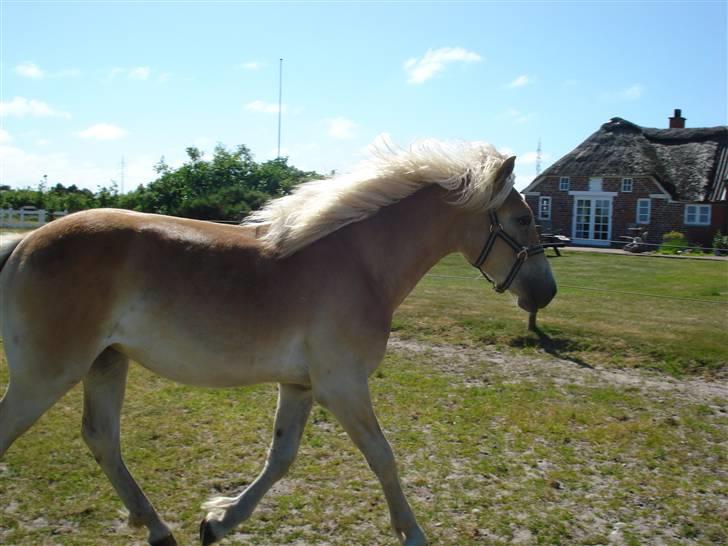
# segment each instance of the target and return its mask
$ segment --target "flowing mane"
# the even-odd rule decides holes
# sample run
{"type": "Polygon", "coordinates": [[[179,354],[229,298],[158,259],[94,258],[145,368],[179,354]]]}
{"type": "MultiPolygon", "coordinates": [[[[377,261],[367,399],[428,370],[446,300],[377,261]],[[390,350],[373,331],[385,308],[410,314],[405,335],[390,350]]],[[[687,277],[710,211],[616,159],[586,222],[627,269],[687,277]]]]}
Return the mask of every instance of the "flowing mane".
{"type": "Polygon", "coordinates": [[[379,210],[400,200],[429,185],[436,184],[451,192],[453,205],[486,210],[500,205],[510,192],[513,182],[512,176],[502,187],[496,187],[496,172],[507,157],[487,143],[447,143],[431,140],[417,142],[407,151],[382,138],[369,149],[373,156],[353,172],[326,179],[307,182],[300,185],[289,195],[269,201],[262,209],[254,212],[244,221],[244,225],[255,227],[265,249],[276,256],[285,257],[349,224],[363,220],[373,215],[379,210]]]}

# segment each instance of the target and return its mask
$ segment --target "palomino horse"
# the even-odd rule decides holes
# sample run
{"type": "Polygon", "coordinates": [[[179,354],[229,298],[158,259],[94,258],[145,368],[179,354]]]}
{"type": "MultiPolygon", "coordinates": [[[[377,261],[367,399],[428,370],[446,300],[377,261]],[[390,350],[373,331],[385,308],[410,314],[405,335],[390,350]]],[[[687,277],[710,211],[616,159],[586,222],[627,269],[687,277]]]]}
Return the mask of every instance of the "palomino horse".
{"type": "Polygon", "coordinates": [[[408,546],[422,545],[427,542],[403,493],[392,451],[378,424],[370,399],[368,378],[379,365],[386,349],[393,312],[427,271],[446,254],[459,251],[501,290],[509,289],[529,313],[549,304],[557,289],[541,247],[531,211],[512,186],[514,158],[506,158],[487,145],[447,145],[429,141],[405,150],[383,146],[374,159],[354,174],[301,184],[292,195],[272,201],[240,227],[116,210],[92,210],[57,220],[5,247],[0,255],[0,282],[2,331],[11,379],[0,405],[0,455],[72,386],[84,381],[82,436],[128,510],[131,524],[147,526],[150,545],[176,545],[175,539],[123,463],[120,447],[120,414],[130,359],[165,377],[193,386],[224,387],[274,381],[280,386],[273,438],[266,464],[257,479],[238,496],[212,499],[203,506],[208,512],[199,529],[203,546],[216,542],[248,517],[270,487],[286,473],[294,458],[314,400],[332,412],[361,451],[382,485],[397,540],[408,546]]]}

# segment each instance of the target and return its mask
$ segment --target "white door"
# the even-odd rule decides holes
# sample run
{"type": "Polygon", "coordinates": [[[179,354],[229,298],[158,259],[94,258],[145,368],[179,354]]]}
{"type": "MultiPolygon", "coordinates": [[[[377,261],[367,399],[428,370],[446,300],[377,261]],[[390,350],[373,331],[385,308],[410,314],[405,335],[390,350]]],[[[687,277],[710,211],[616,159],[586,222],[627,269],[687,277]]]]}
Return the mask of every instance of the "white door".
{"type": "Polygon", "coordinates": [[[577,197],[574,204],[573,227],[573,231],[572,235],[574,242],[578,243],[608,246],[611,235],[611,199],[596,198],[590,197],[577,197]]]}

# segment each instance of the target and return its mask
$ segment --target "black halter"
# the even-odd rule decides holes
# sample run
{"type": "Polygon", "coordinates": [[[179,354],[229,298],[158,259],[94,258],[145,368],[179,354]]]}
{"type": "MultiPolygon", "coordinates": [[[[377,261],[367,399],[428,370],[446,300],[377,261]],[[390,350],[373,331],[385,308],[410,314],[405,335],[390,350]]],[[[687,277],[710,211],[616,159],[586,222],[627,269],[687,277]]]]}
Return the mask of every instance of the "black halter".
{"type": "Polygon", "coordinates": [[[545,252],[543,246],[539,244],[535,245],[524,246],[519,243],[512,237],[505,232],[497,217],[496,211],[490,210],[490,233],[478,258],[472,265],[482,272],[487,280],[492,283],[495,291],[501,293],[508,289],[514,280],[524,262],[531,256],[545,252]],[[516,260],[503,283],[499,285],[486,273],[480,269],[480,268],[487,258],[495,243],[498,237],[502,238],[516,253],[516,260]]]}

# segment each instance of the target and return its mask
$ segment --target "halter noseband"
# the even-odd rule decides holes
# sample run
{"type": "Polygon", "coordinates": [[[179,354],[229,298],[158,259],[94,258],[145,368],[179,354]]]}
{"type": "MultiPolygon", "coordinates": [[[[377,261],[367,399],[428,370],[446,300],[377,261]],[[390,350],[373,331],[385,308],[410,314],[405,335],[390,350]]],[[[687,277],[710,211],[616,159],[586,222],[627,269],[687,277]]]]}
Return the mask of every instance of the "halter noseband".
{"type": "Polygon", "coordinates": [[[495,291],[501,293],[508,289],[514,280],[524,262],[531,256],[545,252],[543,246],[539,244],[535,245],[524,246],[519,243],[512,237],[506,233],[499,221],[496,212],[492,210],[490,212],[490,233],[478,258],[472,265],[480,271],[488,281],[492,283],[495,291]],[[516,253],[516,259],[509,273],[503,283],[499,285],[486,273],[480,269],[491,251],[498,237],[502,238],[516,253]]]}

